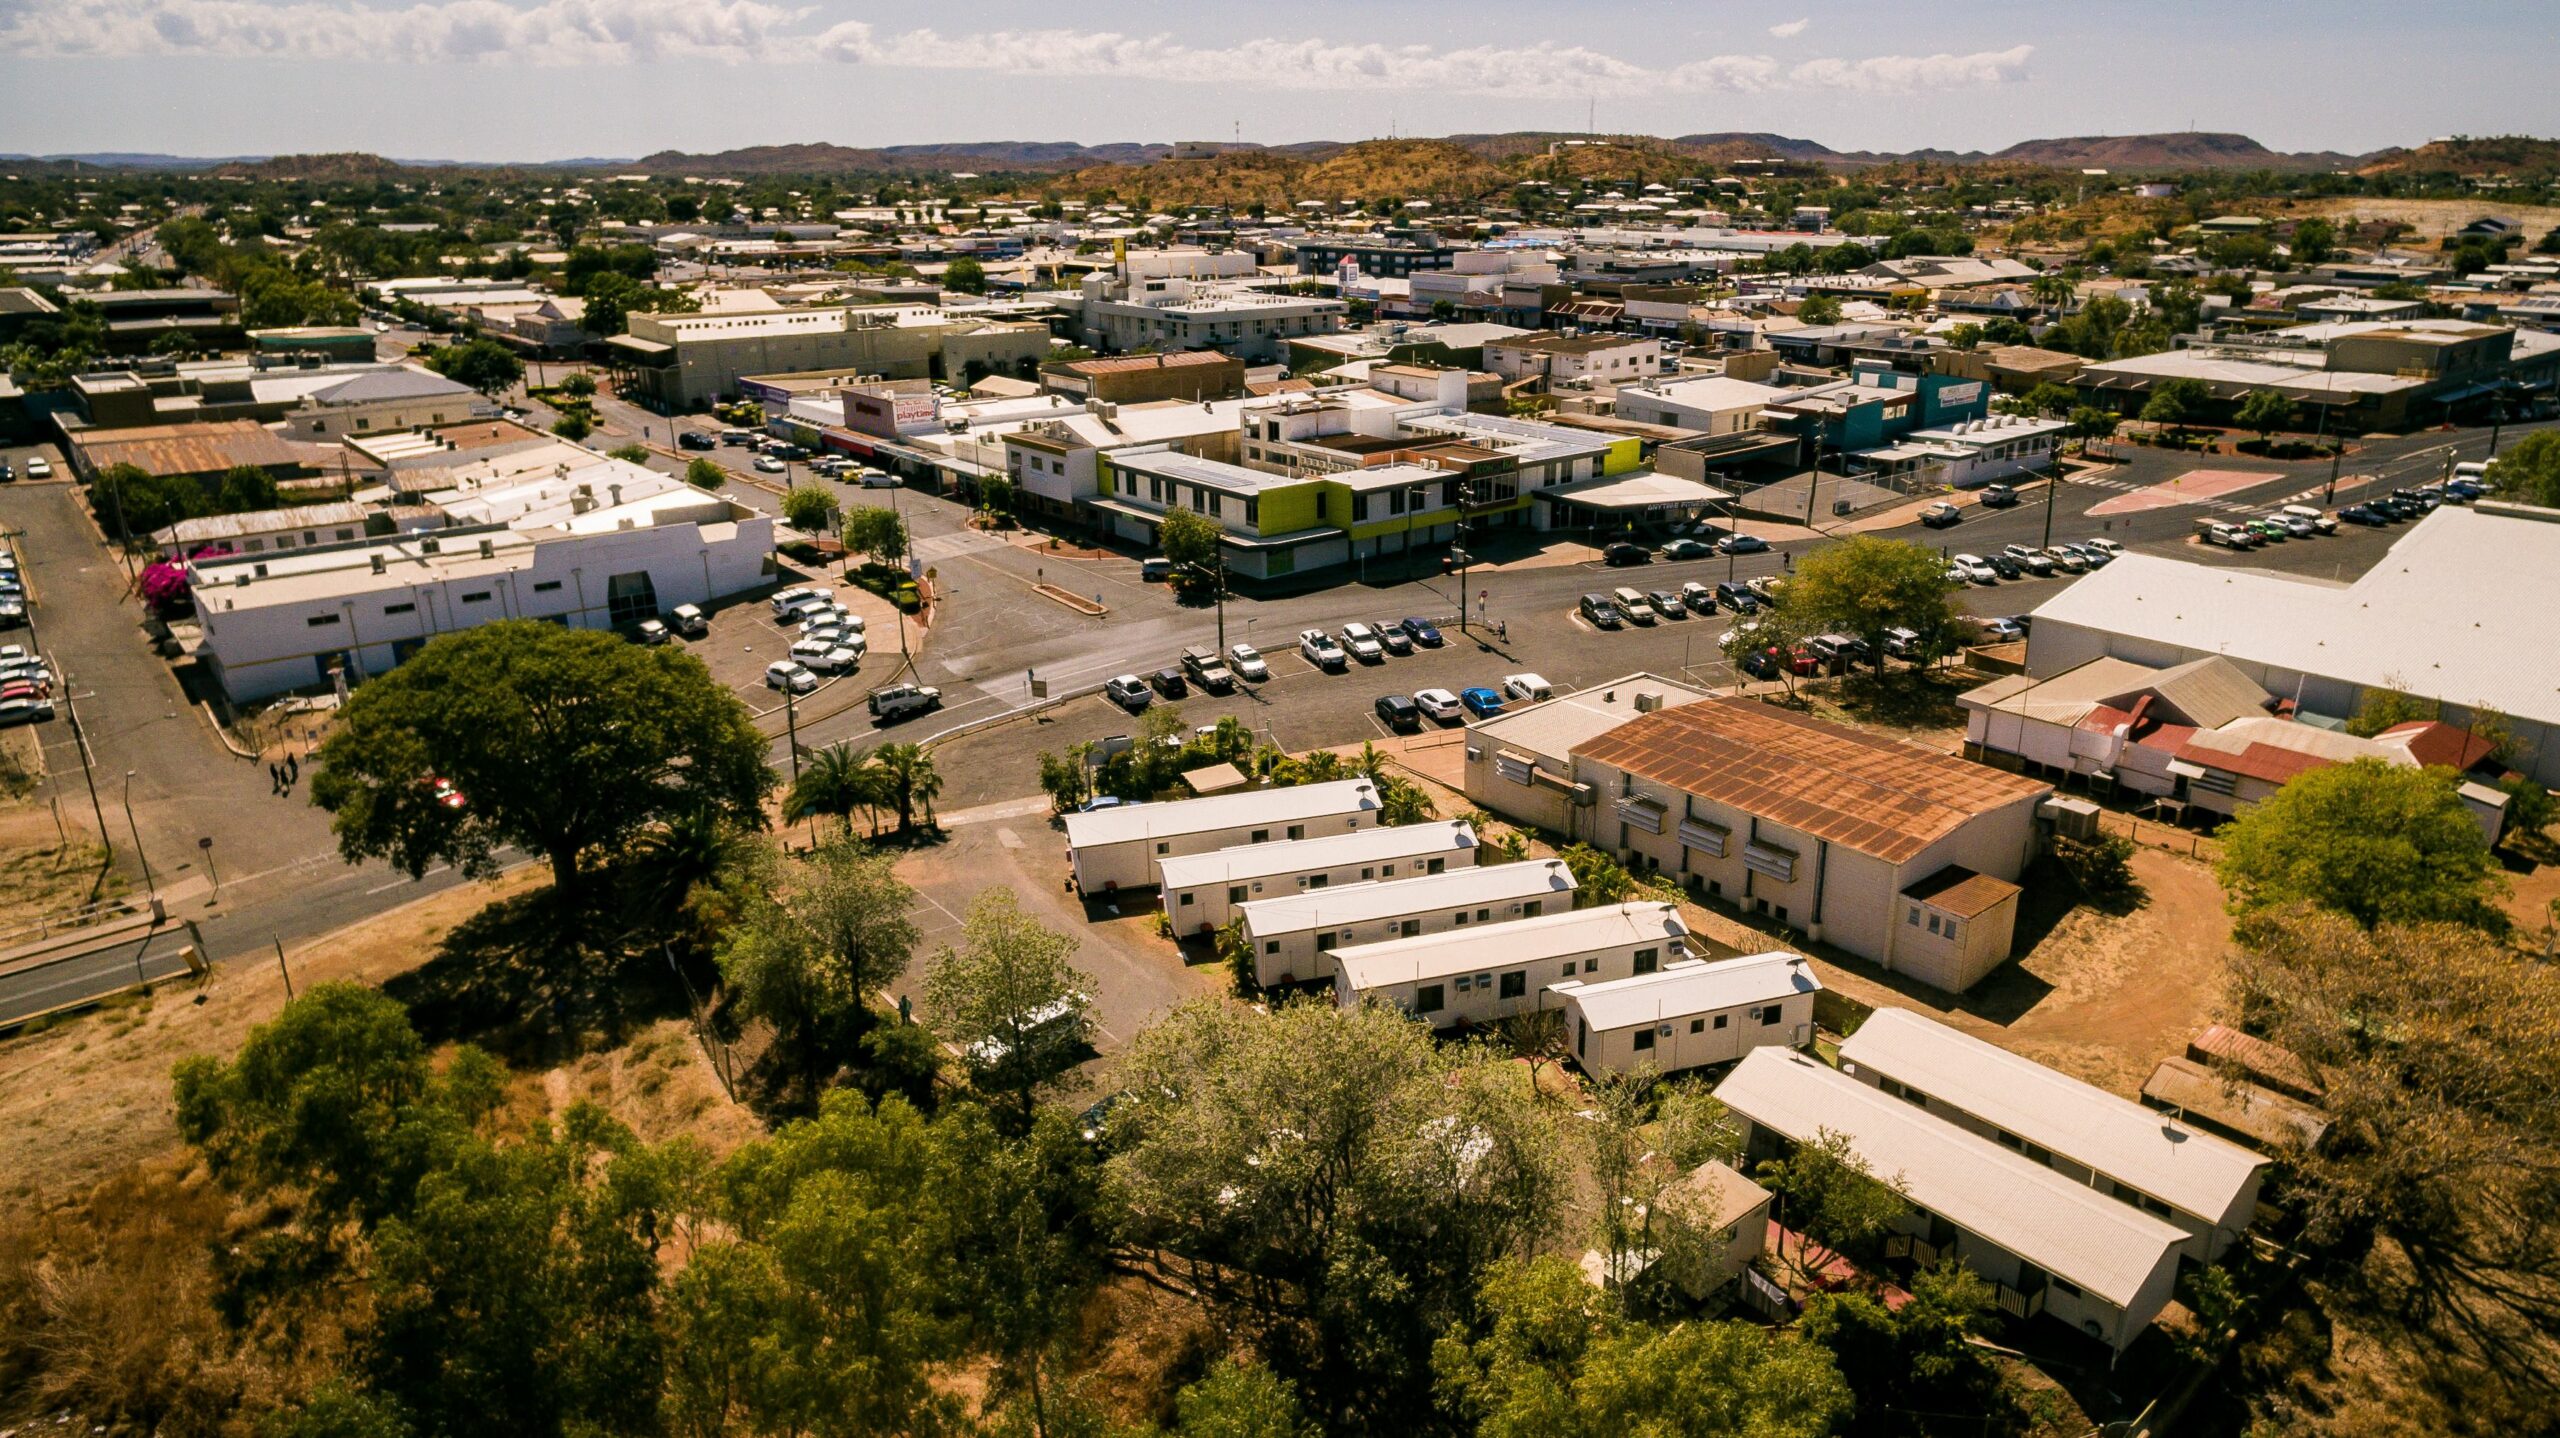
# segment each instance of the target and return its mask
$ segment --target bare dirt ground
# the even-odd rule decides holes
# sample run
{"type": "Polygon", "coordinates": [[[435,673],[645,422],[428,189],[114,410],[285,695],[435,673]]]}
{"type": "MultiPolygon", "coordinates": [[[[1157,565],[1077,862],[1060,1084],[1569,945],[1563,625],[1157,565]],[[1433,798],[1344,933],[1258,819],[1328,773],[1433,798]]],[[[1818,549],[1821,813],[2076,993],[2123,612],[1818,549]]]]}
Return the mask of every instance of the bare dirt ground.
{"type": "Polygon", "coordinates": [[[2560,206],[2518,206],[2491,196],[2476,198],[2440,200],[2428,199],[2340,198],[2303,201],[2287,212],[2297,216],[2320,215],[2338,222],[2392,221],[2412,226],[2416,239],[2433,243],[2485,215],[2498,215],[2522,220],[2528,243],[2560,224],[2560,206]]]}
{"type": "MultiPolygon", "coordinates": [[[[44,1206],[85,1190],[123,1169],[170,1153],[177,1145],[169,1078],[174,1064],[191,1054],[232,1054],[252,1027],[273,1017],[286,1001],[285,980],[274,962],[226,962],[202,985],[171,983],[0,1042],[0,1132],[9,1136],[6,1178],[0,1180],[0,1212],[44,1206]]],[[[687,1131],[720,1152],[759,1130],[750,1113],[729,1101],[681,1022],[646,1027],[619,1049],[581,1056],[557,1068],[519,1072],[519,1108],[532,1103],[555,1114],[580,1099],[598,1102],[652,1141],[687,1131]]],[[[425,963],[445,934],[492,902],[540,886],[543,871],[532,865],[495,880],[445,891],[286,952],[296,991],[324,981],[381,982],[425,963]]]]}
{"type": "MultiPolygon", "coordinates": [[[[1812,954],[1816,972],[1827,987],[1868,1007],[1896,1006],[1917,1011],[2120,1095],[2133,1098],[2160,1058],[2180,1052],[2221,1000],[2229,925],[2220,888],[2204,864],[2144,848],[2131,861],[2148,902],[2122,917],[2081,904],[2062,913],[2025,953],[1964,996],[1951,996],[1830,951],[1812,954]]],[[[1694,931],[1737,954],[1797,947],[1723,913],[1684,905],[1694,931]]],[[[2021,933],[2031,933],[2035,919],[2022,914],[2021,933]]]]}

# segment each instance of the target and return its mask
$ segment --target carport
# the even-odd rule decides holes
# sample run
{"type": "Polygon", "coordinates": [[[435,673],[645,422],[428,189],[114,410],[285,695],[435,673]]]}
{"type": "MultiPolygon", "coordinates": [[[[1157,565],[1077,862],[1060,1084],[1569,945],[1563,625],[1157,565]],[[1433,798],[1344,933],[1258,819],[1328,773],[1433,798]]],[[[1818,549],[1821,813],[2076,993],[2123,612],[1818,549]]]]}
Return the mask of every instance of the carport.
{"type": "Polygon", "coordinates": [[[1635,471],[1536,492],[1540,500],[1554,507],[1547,519],[1547,529],[1587,528],[1609,533],[1696,519],[1713,507],[1732,501],[1734,494],[1694,480],[1648,471],[1635,471]]]}

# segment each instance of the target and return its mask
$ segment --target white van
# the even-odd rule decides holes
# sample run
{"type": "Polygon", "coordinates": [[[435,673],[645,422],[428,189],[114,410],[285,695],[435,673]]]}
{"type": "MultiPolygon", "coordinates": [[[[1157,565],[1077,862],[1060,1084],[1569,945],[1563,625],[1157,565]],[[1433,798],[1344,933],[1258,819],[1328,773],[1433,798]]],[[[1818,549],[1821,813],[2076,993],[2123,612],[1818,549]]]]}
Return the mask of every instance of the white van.
{"type": "Polygon", "coordinates": [[[2297,504],[2289,504],[2282,507],[2279,512],[2283,516],[2301,519],[2311,524],[2320,534],[2334,534],[2337,529],[2337,521],[2333,516],[2312,506],[2297,504]]]}
{"type": "Polygon", "coordinates": [[[2477,480],[2486,477],[2488,466],[2487,462],[2470,461],[2457,463],[2453,468],[2452,477],[2457,479],[2466,478],[2477,480]]]}

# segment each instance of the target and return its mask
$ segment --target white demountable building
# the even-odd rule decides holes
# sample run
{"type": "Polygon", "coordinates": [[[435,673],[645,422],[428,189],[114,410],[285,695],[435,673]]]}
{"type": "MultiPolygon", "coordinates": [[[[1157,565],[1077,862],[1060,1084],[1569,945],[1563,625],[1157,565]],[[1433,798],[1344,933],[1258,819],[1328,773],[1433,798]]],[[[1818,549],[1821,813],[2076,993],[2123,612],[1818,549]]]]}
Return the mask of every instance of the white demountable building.
{"type": "Polygon", "coordinates": [[[1951,1255],[1993,1285],[1996,1305],[2012,1317],[2050,1316],[2121,1355],[2172,1298],[2184,1231],[1792,1049],[1755,1049],[1716,1087],[1715,1096],[1749,1125],[1744,1152],[1754,1162],[1777,1157],[1826,1133],[1837,1134],[1877,1178],[1898,1181],[1912,1206],[1885,1245],[1886,1255],[1926,1266],[1951,1255]]]}
{"type": "Polygon", "coordinates": [[[1340,946],[1445,932],[1474,925],[1497,924],[1570,908],[1576,884],[1560,859],[1453,867],[1435,875],[1329,887],[1245,902],[1235,907],[1254,958],[1257,983],[1266,988],[1304,982],[1331,982],[1335,970],[1323,951],[1340,946]]]}
{"type": "Polygon", "coordinates": [[[1065,816],[1068,856],[1078,892],[1086,894],[1156,885],[1160,860],[1237,846],[1337,834],[1377,826],[1378,790],[1369,779],[1360,778],[1155,804],[1124,805],[1065,816]]]}
{"type": "Polygon", "coordinates": [[[1441,1028],[1460,1023],[1484,1024],[1546,1004],[1545,989],[1572,978],[1598,980],[1628,977],[1688,957],[1688,931],[1674,904],[1633,902],[1516,920],[1511,923],[1332,949],[1337,1000],[1344,1008],[1371,1001],[1393,1004],[1441,1028]]]}
{"type": "Polygon", "coordinates": [[[1222,928],[1241,905],[1257,898],[1431,874],[1476,863],[1478,839],[1463,819],[1392,827],[1382,826],[1336,835],[1257,843],[1158,860],[1162,903],[1179,937],[1222,928]]]}
{"type": "Polygon", "coordinates": [[[2183,1250],[2198,1263],[2212,1262],[2246,1231],[2254,1216],[2266,1159],[2139,1103],[2115,1096],[1998,1046],[1910,1011],[1886,1007],[1875,1012],[1839,1049],[1843,1072],[2179,1228],[2189,1236],[2183,1250]]]}
{"type": "Polygon", "coordinates": [[[1664,1074],[1730,1062],[1763,1045],[1799,1047],[1812,1043],[1814,995],[1823,988],[1804,956],[1784,951],[1713,962],[1694,960],[1668,965],[1657,972],[1602,982],[1567,981],[1551,987],[1567,1018],[1567,1040],[1580,1067],[1594,1075],[1648,1067],[1664,1074]]]}

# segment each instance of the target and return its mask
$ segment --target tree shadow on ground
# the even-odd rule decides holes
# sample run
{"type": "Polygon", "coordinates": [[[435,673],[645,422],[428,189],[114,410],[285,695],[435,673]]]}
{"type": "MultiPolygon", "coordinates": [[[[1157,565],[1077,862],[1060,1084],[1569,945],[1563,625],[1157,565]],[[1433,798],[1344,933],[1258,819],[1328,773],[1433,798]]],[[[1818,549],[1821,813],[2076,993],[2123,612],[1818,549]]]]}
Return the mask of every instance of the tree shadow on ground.
{"type": "Polygon", "coordinates": [[[547,887],[498,901],[456,926],[426,964],[385,984],[385,992],[408,1006],[413,1024],[431,1042],[473,1042],[513,1062],[554,1062],[589,1048],[611,1048],[648,1023],[689,1014],[688,983],[707,993],[707,973],[679,973],[652,927],[635,920],[646,911],[611,874],[591,875],[580,894],[566,897],[547,887]]]}
{"type": "Polygon", "coordinates": [[[1936,669],[1925,672],[1899,671],[1881,677],[1871,674],[1848,675],[1819,694],[1853,722],[1882,727],[1931,730],[1962,729],[1967,719],[1958,696],[1982,681],[1983,676],[1962,669],[1936,669]]]}

